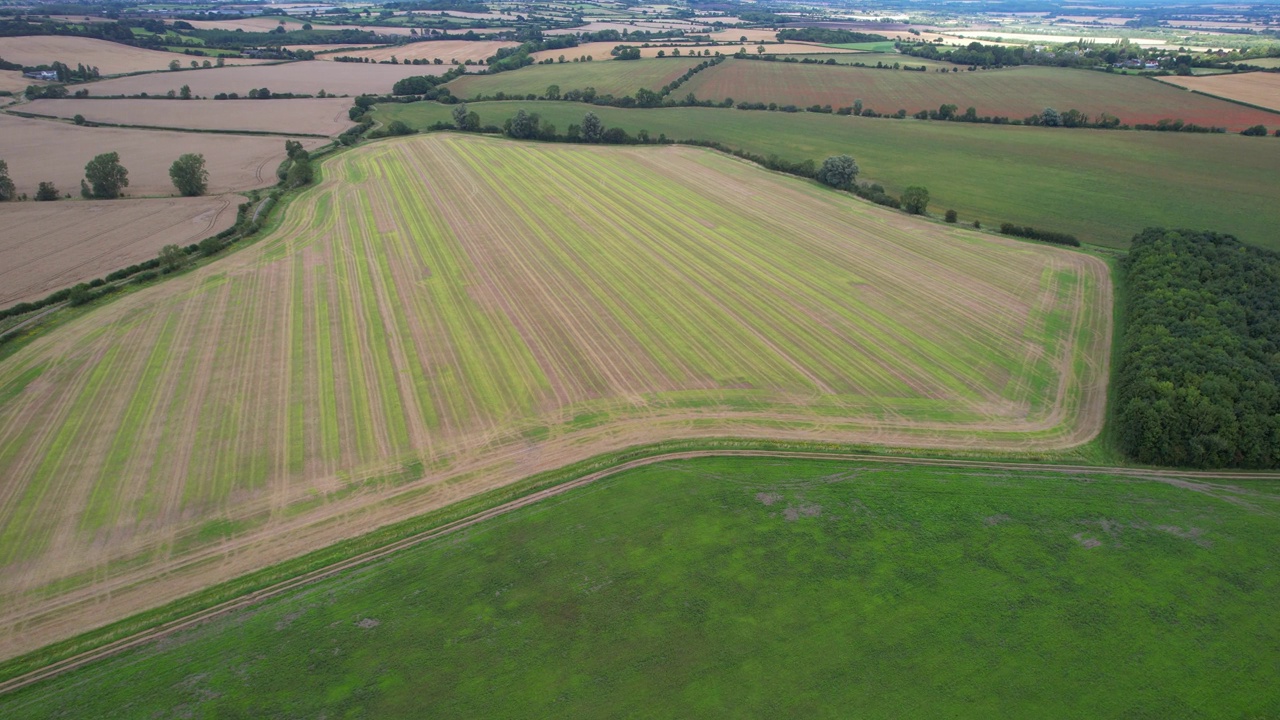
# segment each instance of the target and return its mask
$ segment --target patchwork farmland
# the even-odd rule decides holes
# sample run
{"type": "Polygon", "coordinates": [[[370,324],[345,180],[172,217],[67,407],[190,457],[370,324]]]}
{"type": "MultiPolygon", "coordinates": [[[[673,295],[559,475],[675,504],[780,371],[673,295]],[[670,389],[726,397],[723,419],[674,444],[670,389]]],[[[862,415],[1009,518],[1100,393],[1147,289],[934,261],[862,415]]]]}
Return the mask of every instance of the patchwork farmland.
{"type": "MultiPolygon", "coordinates": [[[[955,104],[961,113],[974,106],[979,116],[1002,116],[1020,120],[1050,107],[1063,111],[1074,108],[1096,119],[1105,112],[1128,124],[1153,124],[1162,119],[1176,119],[1205,126],[1222,126],[1234,132],[1259,123],[1276,123],[1279,115],[1200,95],[1186,93],[1146,78],[1046,67],[1020,67],[972,72],[945,73],[883,70],[732,59],[696,75],[679,89],[705,100],[791,104],[801,107],[830,105],[834,108],[852,106],[857,98],[863,100],[865,107],[887,115],[903,108],[909,115],[921,110],[936,110],[943,104],[955,104]]],[[[911,65],[912,58],[906,57],[902,64],[911,65]]]]}
{"type": "Polygon", "coordinates": [[[958,448],[1051,449],[1077,445],[1101,426],[1110,341],[1110,283],[1106,264],[1088,255],[996,238],[894,214],[715,153],[685,148],[623,149],[536,145],[445,135],[384,142],[340,155],[325,165],[323,183],[289,204],[282,224],[261,243],[179,278],[127,296],[33,339],[0,364],[0,555],[1,655],[11,655],[332,541],[600,452],[668,438],[737,436],[958,448]]]}

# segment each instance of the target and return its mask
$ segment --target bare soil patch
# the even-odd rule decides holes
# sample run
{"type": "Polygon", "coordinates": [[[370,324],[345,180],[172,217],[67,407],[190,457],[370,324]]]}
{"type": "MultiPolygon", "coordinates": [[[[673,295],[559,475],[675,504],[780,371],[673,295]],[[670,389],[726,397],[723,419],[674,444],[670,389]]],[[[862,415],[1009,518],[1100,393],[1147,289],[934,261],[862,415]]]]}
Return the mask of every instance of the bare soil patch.
{"type": "MultiPolygon", "coordinates": [[[[189,68],[191,59],[199,61],[212,58],[195,58],[186,55],[145,49],[97,39],[65,36],[30,36],[26,37],[0,37],[0,56],[7,61],[30,66],[53,63],[59,61],[74,67],[78,64],[98,68],[101,75],[109,75],[153,71],[167,71],[171,62],[177,60],[183,68],[189,68]]],[[[269,61],[227,58],[224,62],[229,65],[256,65],[269,61]]]]}
{"type": "MultiPolygon", "coordinates": [[[[1228,74],[1205,76],[1173,76],[1159,79],[1169,84],[1224,98],[1280,111],[1280,73],[1262,72],[1228,74]]],[[[1271,127],[1280,128],[1280,115],[1275,115],[1271,127]]]]}
{"type": "Polygon", "coordinates": [[[229,67],[204,69],[178,73],[160,73],[105,80],[84,86],[93,96],[134,95],[161,95],[187,84],[196,96],[211,97],[219,93],[237,93],[244,98],[251,89],[266,87],[272,91],[314,95],[323,90],[332,95],[384,94],[390,92],[395,82],[405,77],[416,75],[437,75],[449,70],[450,66],[416,66],[308,61],[253,67],[229,67]]]}
{"type": "Polygon", "coordinates": [[[38,299],[52,292],[105,275],[117,269],[155,257],[166,244],[188,245],[234,225],[238,195],[190,198],[125,199],[110,201],[80,201],[4,203],[0,208],[0,307],[38,299]]]}
{"type": "MultiPolygon", "coordinates": [[[[185,153],[204,154],[209,178],[209,194],[219,194],[270,185],[276,182],[275,169],[284,158],[284,138],[267,136],[257,137],[100,127],[82,127],[58,121],[21,118],[9,115],[0,115],[0,137],[5,138],[3,156],[19,192],[33,195],[40,181],[52,181],[59,190],[77,195],[85,164],[98,154],[115,151],[128,171],[130,184],[126,190],[128,196],[171,195],[176,193],[167,171],[175,159],[185,153]]],[[[304,138],[300,140],[308,149],[323,144],[325,140],[304,138]]]]}
{"type": "Polygon", "coordinates": [[[273,100],[265,107],[260,100],[218,100],[84,99],[69,98],[53,100],[38,100],[22,105],[21,111],[69,119],[78,114],[91,122],[154,127],[244,131],[326,135],[337,135],[353,125],[349,118],[350,98],[321,98],[273,100]]]}

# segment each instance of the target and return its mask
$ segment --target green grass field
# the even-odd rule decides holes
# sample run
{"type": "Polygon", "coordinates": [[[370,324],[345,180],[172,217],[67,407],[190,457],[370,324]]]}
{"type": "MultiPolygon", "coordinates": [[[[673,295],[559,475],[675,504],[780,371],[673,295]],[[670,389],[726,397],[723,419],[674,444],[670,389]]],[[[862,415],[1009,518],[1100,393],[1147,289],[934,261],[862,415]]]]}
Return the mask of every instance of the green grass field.
{"type": "MultiPolygon", "coordinates": [[[[1225,135],[1047,129],[700,108],[633,110],[558,102],[471,103],[485,123],[500,124],[520,108],[536,111],[562,130],[591,110],[609,126],[620,126],[633,133],[645,128],[655,137],[712,140],[764,156],[773,155],[796,161],[847,153],[857,158],[864,180],[880,183],[895,194],[914,184],[929,188],[933,213],[956,208],[963,223],[977,219],[987,226],[1008,222],[1074,233],[1087,242],[1123,248],[1134,234],[1149,226],[1205,228],[1232,233],[1251,244],[1280,250],[1280,205],[1272,201],[1280,194],[1280,141],[1225,135]]],[[[376,113],[385,123],[398,118],[417,128],[439,121],[451,122],[449,105],[419,103],[382,106],[376,113]]]]}
{"type": "Polygon", "coordinates": [[[667,462],[624,473],[477,526],[0,699],[5,718],[221,717],[841,717],[996,717],[1259,718],[1280,715],[1276,664],[1280,619],[1269,607],[1280,590],[1277,486],[1237,481],[1232,489],[1114,477],[789,460],[704,459],[667,462]]]}
{"type": "MultiPolygon", "coordinates": [[[[1030,66],[971,72],[949,73],[881,70],[731,59],[692,78],[678,90],[679,94],[692,93],[701,99],[791,104],[804,108],[812,105],[851,106],[860,98],[866,107],[887,115],[903,108],[909,115],[921,110],[937,110],[942,104],[955,104],[961,113],[972,105],[979,116],[1003,116],[1019,120],[1050,107],[1063,111],[1074,108],[1095,119],[1106,112],[1131,125],[1175,118],[1205,126],[1222,126],[1234,132],[1259,123],[1277,123],[1280,115],[1205,96],[1195,96],[1149,79],[1080,70],[1030,66]]],[[[904,65],[920,65],[907,55],[900,59],[904,65]]]]}
{"type": "Polygon", "coordinates": [[[628,96],[643,88],[656,91],[681,76],[690,68],[702,62],[706,58],[675,57],[618,62],[599,60],[592,62],[535,65],[494,75],[465,75],[450,82],[447,87],[455,96],[465,99],[478,96],[494,96],[498,94],[525,96],[531,94],[542,97],[550,85],[558,85],[563,93],[575,89],[582,90],[592,86],[601,95],[628,96]]]}
{"type": "Polygon", "coordinates": [[[223,540],[260,544],[262,564],[324,543],[298,530],[340,534],[371,529],[362,512],[394,521],[525,476],[622,447],[675,438],[736,436],[1026,452],[1074,447],[1093,438],[1101,421],[1110,314],[1108,268],[1095,258],[1046,246],[992,237],[875,208],[810,182],[778,176],[715,152],[688,148],[615,148],[517,143],[475,136],[442,134],[369,144],[326,161],[323,182],[288,206],[281,226],[253,247],[166,283],[129,295],[38,337],[0,364],[0,567],[0,626],[43,611],[47,593],[163,574],[174,563],[221,554],[223,540]]]}

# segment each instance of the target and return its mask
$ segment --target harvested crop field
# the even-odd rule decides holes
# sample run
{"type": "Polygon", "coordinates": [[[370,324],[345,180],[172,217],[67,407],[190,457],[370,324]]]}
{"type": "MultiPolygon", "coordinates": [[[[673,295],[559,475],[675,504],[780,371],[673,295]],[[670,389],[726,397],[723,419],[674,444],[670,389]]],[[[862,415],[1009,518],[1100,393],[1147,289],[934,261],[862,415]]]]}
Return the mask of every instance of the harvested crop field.
{"type": "Polygon", "coordinates": [[[85,86],[93,96],[138,95],[142,93],[161,95],[187,84],[196,96],[211,97],[219,93],[236,93],[245,98],[251,89],[266,87],[272,91],[314,95],[323,90],[332,95],[389,94],[395,82],[405,77],[417,75],[440,75],[452,66],[416,66],[304,61],[257,67],[215,68],[195,70],[179,73],[159,73],[100,81],[85,86]]]}
{"type": "Polygon", "coordinates": [[[30,85],[44,85],[48,83],[37,82],[23,76],[20,70],[0,70],[0,91],[7,91],[17,95],[21,93],[30,85]]]}
{"type": "Polygon", "coordinates": [[[340,24],[325,24],[313,22],[308,18],[301,20],[290,18],[264,17],[250,17],[213,20],[189,20],[190,24],[198,29],[241,30],[248,32],[271,32],[283,22],[286,31],[302,30],[305,23],[310,22],[316,31],[333,30],[355,30],[383,35],[410,35],[410,28],[405,26],[367,26],[340,24]]]}
{"type": "MultiPolygon", "coordinates": [[[[172,195],[175,191],[167,171],[175,159],[185,153],[199,153],[205,156],[211,195],[266,186],[276,183],[275,169],[284,158],[284,138],[267,136],[254,137],[102,127],[90,128],[52,120],[29,119],[0,114],[0,136],[5,138],[4,158],[19,192],[33,195],[40,181],[52,181],[60,191],[77,194],[86,163],[100,153],[119,152],[121,162],[128,170],[130,184],[125,191],[129,196],[172,195]]],[[[300,140],[307,149],[323,144],[325,140],[304,138],[300,140]]]]}
{"type": "MultiPolygon", "coordinates": [[[[1260,123],[1275,122],[1274,114],[1201,95],[1189,94],[1150,79],[1088,71],[1041,67],[1022,67],[972,72],[946,73],[885,70],[742,60],[730,60],[696,75],[679,89],[703,99],[790,104],[805,108],[812,105],[851,106],[856,98],[864,100],[864,106],[886,115],[903,108],[909,114],[947,104],[957,105],[960,113],[972,105],[980,116],[1004,116],[1018,120],[1051,107],[1063,111],[1074,108],[1096,119],[1103,112],[1116,116],[1125,124],[1155,123],[1162,119],[1181,119],[1188,123],[1238,130],[1260,123]]],[[[903,64],[910,65],[913,58],[903,57],[903,64]]]]}
{"type": "MultiPolygon", "coordinates": [[[[97,67],[102,75],[111,75],[151,71],[167,71],[171,62],[176,60],[187,69],[191,60],[202,61],[209,58],[195,58],[186,55],[145,49],[92,38],[64,36],[27,36],[23,37],[0,37],[0,58],[28,66],[62,62],[74,68],[80,63],[88,67],[97,67]]],[[[270,61],[227,58],[224,62],[229,65],[257,65],[270,61]]]]}
{"type": "Polygon", "coordinates": [[[703,58],[682,57],[620,62],[587,62],[529,66],[518,70],[492,75],[475,75],[459,77],[446,85],[456,97],[465,99],[481,95],[493,96],[500,92],[506,95],[543,95],[550,85],[559,85],[561,92],[592,87],[601,95],[609,94],[620,97],[633,94],[642,87],[656,91],[681,76],[692,67],[702,62],[703,58]]]}
{"type": "Polygon", "coordinates": [[[67,98],[54,100],[44,99],[25,104],[20,108],[23,112],[65,118],[81,115],[89,122],[153,127],[305,134],[333,136],[353,126],[348,114],[353,101],[341,98],[320,98],[273,100],[267,109],[260,100],[189,100],[147,99],[67,98]]]}
{"type": "Polygon", "coordinates": [[[389,60],[394,57],[401,62],[408,60],[421,59],[433,60],[437,58],[448,64],[455,60],[460,62],[485,60],[503,48],[516,47],[519,43],[504,41],[479,41],[443,40],[410,43],[405,45],[379,47],[356,51],[346,51],[317,56],[317,59],[326,60],[339,56],[367,57],[376,62],[389,60]]]}
{"type": "Polygon", "coordinates": [[[382,142],[336,156],[324,165],[322,183],[290,204],[282,225],[257,244],[178,279],[129,295],[33,340],[0,364],[0,567],[0,654],[6,656],[343,537],[603,452],[664,439],[735,436],[919,446],[1036,449],[1074,446],[1094,436],[1102,423],[1110,341],[1110,281],[1106,264],[1084,254],[983,235],[890,212],[713,152],[687,148],[608,148],[526,144],[446,134],[382,142]],[[110,588],[111,604],[92,602],[110,588]],[[197,574],[187,562],[210,560],[197,574]]]}
{"type": "MultiPolygon", "coordinates": [[[[1274,109],[1280,112],[1280,73],[1260,72],[1225,74],[1200,77],[1181,77],[1177,76],[1161,78],[1164,82],[1191,90],[1223,98],[1274,109]]],[[[1269,121],[1259,121],[1273,127],[1280,127],[1280,114],[1271,114],[1269,121]]]]}
{"type": "Polygon", "coordinates": [[[170,244],[187,246],[234,225],[239,195],[187,198],[128,199],[109,201],[81,201],[5,203],[0,212],[0,308],[41,298],[52,292],[97,278],[119,269],[155,257],[163,246],[170,244]]]}

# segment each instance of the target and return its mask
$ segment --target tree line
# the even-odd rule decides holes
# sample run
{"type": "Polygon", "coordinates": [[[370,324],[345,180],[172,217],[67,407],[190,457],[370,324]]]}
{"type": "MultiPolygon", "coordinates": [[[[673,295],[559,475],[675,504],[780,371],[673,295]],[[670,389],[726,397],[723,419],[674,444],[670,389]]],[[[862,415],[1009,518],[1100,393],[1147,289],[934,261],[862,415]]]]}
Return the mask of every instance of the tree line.
{"type": "Polygon", "coordinates": [[[1259,469],[1280,467],[1280,254],[1244,245],[1234,237],[1211,232],[1149,228],[1135,237],[1122,265],[1128,290],[1123,304],[1124,334],[1119,356],[1115,413],[1120,446],[1127,455],[1142,463],[1205,468],[1232,467],[1259,469]]]}
{"type": "MultiPolygon", "coordinates": [[[[117,152],[108,152],[96,156],[86,164],[84,177],[80,183],[80,195],[87,199],[117,199],[129,184],[128,171],[121,163],[117,152]]],[[[182,196],[199,196],[207,192],[208,178],[203,154],[188,153],[180,156],[169,168],[171,181],[182,196]]],[[[15,183],[9,174],[7,162],[0,158],[0,201],[26,200],[28,195],[17,193],[15,183]]],[[[63,193],[50,181],[40,181],[34,194],[34,201],[52,201],[71,197],[70,193],[63,193]]]]}

